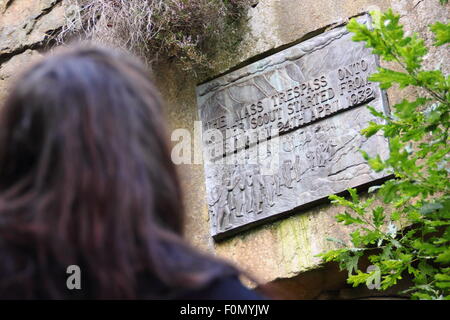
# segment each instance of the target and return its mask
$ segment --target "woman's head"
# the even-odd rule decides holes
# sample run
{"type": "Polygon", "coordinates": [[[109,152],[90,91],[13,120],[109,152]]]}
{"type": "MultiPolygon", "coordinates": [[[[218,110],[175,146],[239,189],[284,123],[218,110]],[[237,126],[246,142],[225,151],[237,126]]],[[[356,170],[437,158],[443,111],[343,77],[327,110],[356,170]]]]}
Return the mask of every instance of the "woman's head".
{"type": "MultiPolygon", "coordinates": [[[[27,293],[43,290],[51,297],[63,297],[68,293],[65,287],[65,268],[72,264],[79,264],[85,276],[83,283],[92,297],[137,297],[140,275],[150,274],[167,292],[172,288],[196,286],[211,280],[224,266],[207,259],[201,259],[181,243],[176,235],[182,233],[183,219],[180,189],[167,145],[160,98],[144,67],[136,61],[114,51],[92,47],[83,47],[62,51],[39,62],[21,76],[0,112],[0,247],[7,248],[11,262],[0,266],[4,274],[22,272],[22,277],[40,276],[23,289],[27,293]]],[[[0,280],[0,292],[11,289],[0,280]]]]}

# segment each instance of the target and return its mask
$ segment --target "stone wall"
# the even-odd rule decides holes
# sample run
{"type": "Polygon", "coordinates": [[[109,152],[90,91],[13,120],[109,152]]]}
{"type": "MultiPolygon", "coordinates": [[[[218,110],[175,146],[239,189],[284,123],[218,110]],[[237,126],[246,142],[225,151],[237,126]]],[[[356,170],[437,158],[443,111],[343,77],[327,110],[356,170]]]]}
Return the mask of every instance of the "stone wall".
{"type": "Polygon", "coordinates": [[[10,80],[27,65],[40,56],[42,52],[47,50],[53,45],[49,41],[50,37],[60,30],[66,21],[66,16],[72,12],[64,4],[62,0],[0,0],[0,100],[4,97],[10,84],[10,80]]]}
{"type": "MultiPolygon", "coordinates": [[[[333,216],[340,210],[326,203],[308,210],[299,211],[287,218],[249,230],[223,242],[215,243],[210,236],[203,170],[202,165],[183,165],[178,167],[185,192],[185,204],[187,211],[186,237],[198,248],[212,252],[231,261],[241,268],[253,274],[263,282],[281,282],[285,279],[295,278],[308,271],[320,270],[320,261],[315,255],[329,248],[330,244],[325,239],[330,236],[345,238],[349,230],[336,223],[333,216]]],[[[436,20],[445,21],[449,15],[449,5],[441,6],[438,0],[344,0],[337,1],[321,0],[261,0],[248,11],[248,27],[236,58],[230,60],[228,52],[218,52],[216,58],[216,69],[208,76],[213,77],[237,66],[246,64],[249,59],[277,51],[281,48],[308,38],[346,21],[349,17],[374,9],[386,10],[389,6],[402,15],[402,21],[408,30],[418,30],[428,41],[432,38],[426,26],[436,20]]],[[[60,29],[67,17],[73,14],[73,8],[67,8],[62,0],[0,0],[0,99],[5,96],[10,81],[19,71],[53,45],[49,37],[60,29]]],[[[190,74],[179,72],[169,64],[161,64],[154,68],[156,81],[166,100],[166,110],[171,129],[186,128],[193,133],[195,119],[199,121],[195,93],[196,84],[206,79],[199,79],[190,74]]],[[[449,51],[433,48],[425,59],[429,68],[441,66],[448,72],[449,51]]],[[[388,92],[389,100],[394,103],[402,96],[395,88],[388,92]]],[[[333,283],[333,279],[324,281],[328,274],[315,273],[316,284],[324,282],[333,283]]],[[[296,281],[294,288],[307,292],[308,282],[296,281]]],[[[318,297],[319,292],[296,296],[306,298],[318,297]]]]}
{"type": "MultiPolygon", "coordinates": [[[[226,257],[240,267],[253,273],[263,282],[291,278],[307,271],[317,269],[320,265],[320,260],[315,255],[330,248],[332,244],[324,239],[330,237],[345,238],[350,229],[335,222],[334,217],[340,209],[327,203],[308,210],[300,211],[288,218],[255,228],[222,242],[214,243],[209,236],[209,227],[207,208],[204,195],[205,191],[203,169],[201,165],[181,166],[179,171],[184,177],[188,214],[187,235],[196,246],[216,252],[219,256],[226,257]]],[[[226,66],[218,62],[217,75],[237,65],[245,65],[247,60],[256,56],[264,56],[275,51],[279,48],[306,39],[345,21],[349,18],[362,12],[378,9],[383,11],[390,7],[402,15],[401,21],[408,31],[414,30],[420,32],[430,44],[432,37],[426,26],[436,20],[445,21],[449,15],[449,5],[441,6],[438,0],[406,1],[393,0],[373,1],[368,0],[348,1],[321,1],[261,0],[249,13],[249,29],[240,48],[240,59],[226,66]]],[[[198,119],[195,100],[194,79],[181,78],[167,67],[163,67],[158,80],[168,103],[169,120],[173,128],[193,128],[193,121],[198,119]]],[[[441,49],[432,48],[426,59],[426,66],[430,68],[442,67],[448,72],[448,64],[449,52],[441,49]]],[[[394,88],[389,90],[388,97],[391,103],[397,101],[406,94],[394,88]]]]}

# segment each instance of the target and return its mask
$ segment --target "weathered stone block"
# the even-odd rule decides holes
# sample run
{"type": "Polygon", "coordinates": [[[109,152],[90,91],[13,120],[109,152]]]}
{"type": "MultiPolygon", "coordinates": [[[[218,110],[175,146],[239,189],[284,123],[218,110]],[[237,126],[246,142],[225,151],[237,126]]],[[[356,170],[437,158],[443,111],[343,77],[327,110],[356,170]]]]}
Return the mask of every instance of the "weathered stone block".
{"type": "Polygon", "coordinates": [[[13,84],[11,80],[21,72],[23,72],[27,66],[28,66],[41,56],[39,52],[35,50],[28,50],[18,55],[14,56],[6,62],[0,66],[0,104],[2,103],[8,92],[8,88],[13,84]]]}
{"type": "Polygon", "coordinates": [[[1,14],[0,27],[0,56],[11,54],[29,48],[46,40],[50,33],[62,27],[65,21],[65,8],[61,0],[43,0],[37,1],[15,0],[9,2],[9,5],[4,4],[3,7],[4,12],[1,14]]]}

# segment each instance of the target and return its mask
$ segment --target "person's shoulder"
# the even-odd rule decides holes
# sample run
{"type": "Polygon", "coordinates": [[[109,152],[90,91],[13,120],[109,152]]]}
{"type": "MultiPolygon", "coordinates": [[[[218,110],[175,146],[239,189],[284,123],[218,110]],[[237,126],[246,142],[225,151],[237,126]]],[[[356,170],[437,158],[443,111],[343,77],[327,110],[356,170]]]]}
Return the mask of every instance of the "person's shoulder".
{"type": "Polygon", "coordinates": [[[201,289],[193,290],[184,294],[179,300],[261,300],[265,298],[253,290],[249,289],[243,285],[237,276],[228,276],[224,277],[218,278],[213,281],[207,286],[201,289]]]}

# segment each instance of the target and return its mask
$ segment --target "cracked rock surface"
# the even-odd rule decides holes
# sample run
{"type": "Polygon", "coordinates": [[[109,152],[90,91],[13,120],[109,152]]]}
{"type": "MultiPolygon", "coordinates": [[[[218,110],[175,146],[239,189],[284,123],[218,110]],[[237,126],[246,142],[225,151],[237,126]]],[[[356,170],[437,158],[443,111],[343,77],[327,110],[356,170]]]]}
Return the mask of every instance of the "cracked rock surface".
{"type": "Polygon", "coordinates": [[[0,99],[5,97],[11,80],[15,76],[37,57],[40,57],[40,52],[48,45],[49,36],[60,29],[65,24],[65,8],[62,0],[0,0],[0,99]]]}

